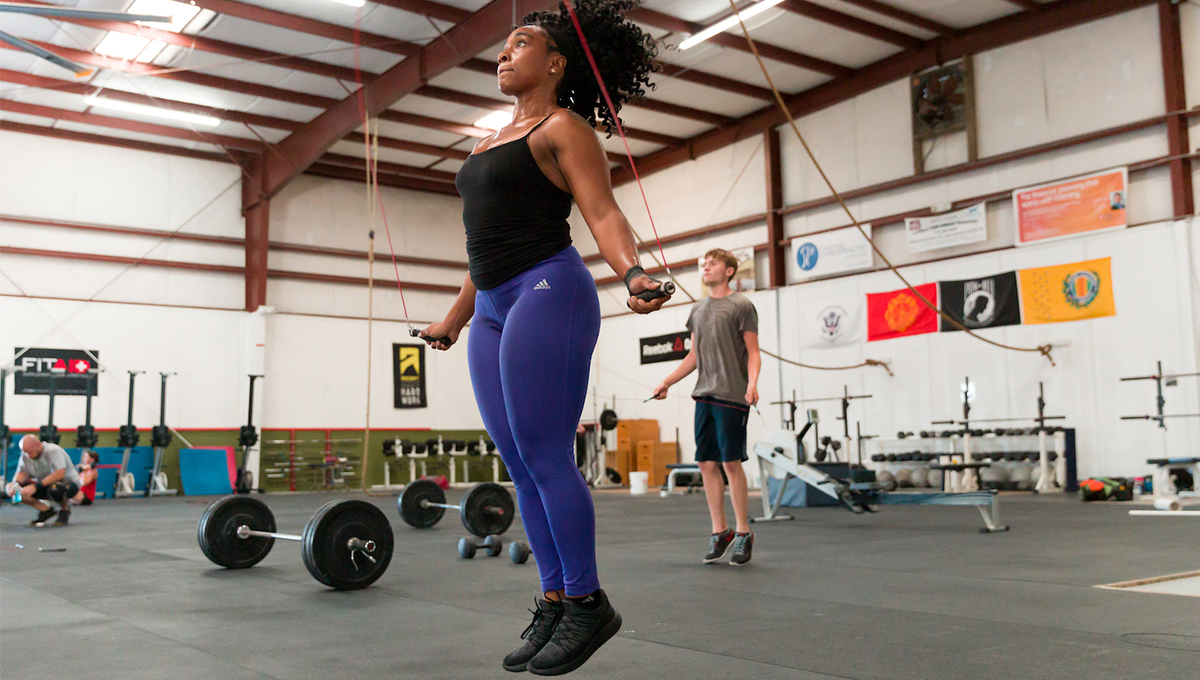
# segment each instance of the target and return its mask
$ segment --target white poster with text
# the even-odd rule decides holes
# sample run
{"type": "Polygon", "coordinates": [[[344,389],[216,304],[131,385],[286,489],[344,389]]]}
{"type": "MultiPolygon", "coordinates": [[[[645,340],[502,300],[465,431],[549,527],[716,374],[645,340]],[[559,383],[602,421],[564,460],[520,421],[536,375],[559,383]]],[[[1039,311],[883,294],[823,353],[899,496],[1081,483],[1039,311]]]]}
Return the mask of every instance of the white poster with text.
{"type": "Polygon", "coordinates": [[[952,212],[926,217],[905,219],[907,248],[910,253],[925,252],[938,249],[987,241],[986,203],[982,202],[967,208],[952,212]]]}
{"type": "Polygon", "coordinates": [[[869,269],[874,266],[874,254],[868,239],[871,235],[871,224],[862,224],[866,239],[855,226],[796,237],[791,242],[791,250],[789,258],[790,280],[796,281],[842,273],[869,269]]]}

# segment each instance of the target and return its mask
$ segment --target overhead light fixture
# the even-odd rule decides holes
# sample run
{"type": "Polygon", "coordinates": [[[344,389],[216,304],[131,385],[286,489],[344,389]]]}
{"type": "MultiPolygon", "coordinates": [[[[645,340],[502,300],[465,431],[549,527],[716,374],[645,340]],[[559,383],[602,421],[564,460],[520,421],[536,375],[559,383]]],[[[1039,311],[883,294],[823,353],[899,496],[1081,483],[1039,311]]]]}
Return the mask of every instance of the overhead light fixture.
{"type": "Polygon", "coordinates": [[[333,2],[354,7],[363,7],[365,3],[365,0],[332,0],[333,2]]]}
{"type": "Polygon", "coordinates": [[[478,120],[473,124],[477,127],[492,130],[498,130],[509,124],[512,120],[512,116],[511,112],[499,111],[495,111],[478,120]]]}
{"type": "Polygon", "coordinates": [[[110,31],[96,46],[94,50],[97,54],[121,60],[133,60],[145,49],[150,42],[148,38],[110,31]]]}
{"type": "Polygon", "coordinates": [[[762,1],[699,32],[680,43],[679,49],[686,50],[738,24],[740,20],[745,21],[781,3],[784,0],[762,0],[762,1]]]}
{"type": "Polygon", "coordinates": [[[171,17],[171,23],[149,22],[138,22],[148,27],[178,33],[200,12],[201,8],[173,0],[136,0],[126,11],[133,14],[145,14],[171,17]]]}
{"type": "Polygon", "coordinates": [[[220,118],[198,114],[177,111],[169,109],[137,104],[115,99],[93,95],[84,96],[84,102],[89,106],[109,109],[181,121],[194,124],[213,127],[217,126],[222,122],[220,118]]]}

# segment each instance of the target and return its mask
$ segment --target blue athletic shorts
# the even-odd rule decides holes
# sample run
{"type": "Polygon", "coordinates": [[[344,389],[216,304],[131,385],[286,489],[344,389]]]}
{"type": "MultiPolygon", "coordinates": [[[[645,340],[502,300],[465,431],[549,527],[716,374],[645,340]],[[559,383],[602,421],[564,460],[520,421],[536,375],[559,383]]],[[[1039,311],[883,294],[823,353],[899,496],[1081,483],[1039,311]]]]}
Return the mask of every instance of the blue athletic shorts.
{"type": "Polygon", "coordinates": [[[749,406],[705,397],[696,397],[695,402],[695,423],[696,461],[734,462],[747,460],[746,449],[746,430],[749,413],[749,406]]]}

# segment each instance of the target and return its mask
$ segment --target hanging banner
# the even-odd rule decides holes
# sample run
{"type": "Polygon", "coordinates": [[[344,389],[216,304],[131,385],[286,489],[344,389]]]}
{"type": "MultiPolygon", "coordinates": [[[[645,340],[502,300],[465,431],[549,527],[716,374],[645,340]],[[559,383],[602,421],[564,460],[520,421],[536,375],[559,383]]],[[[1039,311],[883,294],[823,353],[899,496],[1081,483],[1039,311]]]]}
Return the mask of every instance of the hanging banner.
{"type": "MultiPolygon", "coordinates": [[[[875,341],[935,332],[938,330],[938,313],[926,305],[911,291],[905,288],[896,291],[867,295],[868,341],[875,341]]],[[[936,308],[938,301],[938,287],[936,283],[915,286],[915,290],[936,308]]]]}
{"type": "MultiPolygon", "coordinates": [[[[980,279],[938,282],[938,293],[941,311],[970,330],[1021,324],[1021,314],[1016,272],[1009,272],[980,279]]],[[[945,332],[962,330],[940,317],[940,331],[945,332]]]]}
{"type": "Polygon", "coordinates": [[[691,349],[691,332],[685,331],[647,338],[640,338],[640,364],[646,364],[679,360],[683,359],[691,349]]]}
{"type": "Polygon", "coordinates": [[[97,368],[98,350],[49,349],[45,348],[15,348],[14,366],[21,370],[14,374],[14,395],[49,395],[52,376],[56,395],[85,396],[89,391],[93,397],[98,395],[98,376],[89,374],[89,369],[97,368]]]}
{"type": "MultiPolygon", "coordinates": [[[[855,226],[831,231],[797,237],[791,241],[791,253],[788,259],[791,281],[801,280],[841,273],[869,269],[874,266],[874,254],[870,244],[855,226]]],[[[868,239],[872,233],[870,224],[862,224],[868,239]]]]}
{"type": "Polygon", "coordinates": [[[958,211],[927,217],[905,219],[907,248],[910,253],[924,252],[949,247],[982,242],[987,240],[986,211],[986,202],[980,203],[958,211]]]}
{"type": "MultiPolygon", "coordinates": [[[[756,272],[755,251],[752,247],[728,251],[737,258],[738,264],[737,271],[729,283],[731,289],[736,292],[748,292],[756,290],[756,272]]],[[[701,285],[701,297],[709,297],[708,287],[701,285]]],[[[698,268],[702,277],[704,258],[699,258],[698,263],[698,268]]]]}
{"type": "Polygon", "coordinates": [[[1045,324],[1111,316],[1116,315],[1111,276],[1111,257],[1077,263],[1023,270],[1019,270],[1021,304],[1024,324],[1045,324]]]}
{"type": "Polygon", "coordinates": [[[825,349],[848,346],[862,342],[864,338],[863,307],[862,298],[850,299],[836,300],[825,299],[809,302],[804,302],[800,305],[801,339],[801,346],[806,349],[825,349]]]}
{"type": "Polygon", "coordinates": [[[1013,206],[1017,229],[1017,246],[1126,226],[1126,190],[1128,179],[1128,169],[1123,167],[1115,169],[1058,182],[1013,191],[1013,206]]]}
{"type": "Polygon", "coordinates": [[[408,345],[393,343],[394,409],[420,408],[427,408],[425,349],[425,345],[408,345]]]}

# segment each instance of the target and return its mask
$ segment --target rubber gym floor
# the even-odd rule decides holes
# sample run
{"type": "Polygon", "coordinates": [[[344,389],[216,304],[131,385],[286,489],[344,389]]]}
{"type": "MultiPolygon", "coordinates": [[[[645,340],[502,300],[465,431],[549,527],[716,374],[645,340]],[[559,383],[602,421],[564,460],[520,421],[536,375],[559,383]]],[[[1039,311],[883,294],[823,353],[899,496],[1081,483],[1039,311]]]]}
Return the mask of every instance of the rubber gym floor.
{"type": "MultiPolygon", "coordinates": [[[[1129,504],[1082,504],[1070,498],[1005,494],[1002,509],[1011,532],[985,535],[973,507],[886,507],[877,515],[855,516],[838,508],[795,509],[796,521],[756,525],[755,559],[746,567],[700,564],[709,529],[702,495],[630,497],[627,492],[595,492],[601,580],[624,619],[623,630],[572,676],[602,678],[974,679],[1195,678],[1200,659],[1200,600],[1186,596],[1100,589],[1096,585],[1200,569],[1196,522],[1128,517],[1129,504]]],[[[125,499],[75,509],[69,527],[32,529],[30,508],[5,506],[0,515],[0,674],[5,678],[221,678],[506,678],[499,660],[517,644],[538,590],[536,566],[481,555],[462,561],[454,545],[465,532],[451,511],[433,530],[414,530],[399,520],[394,497],[370,499],[388,512],[397,540],[392,564],[375,586],[355,592],[331,592],[308,576],[296,543],[277,541],[271,554],[255,568],[230,572],[207,562],[196,543],[196,522],[212,498],[125,499]]],[[[265,495],[282,533],[298,532],[329,494],[265,495]]],[[[523,538],[518,521],[504,539],[523,538]]]]}

